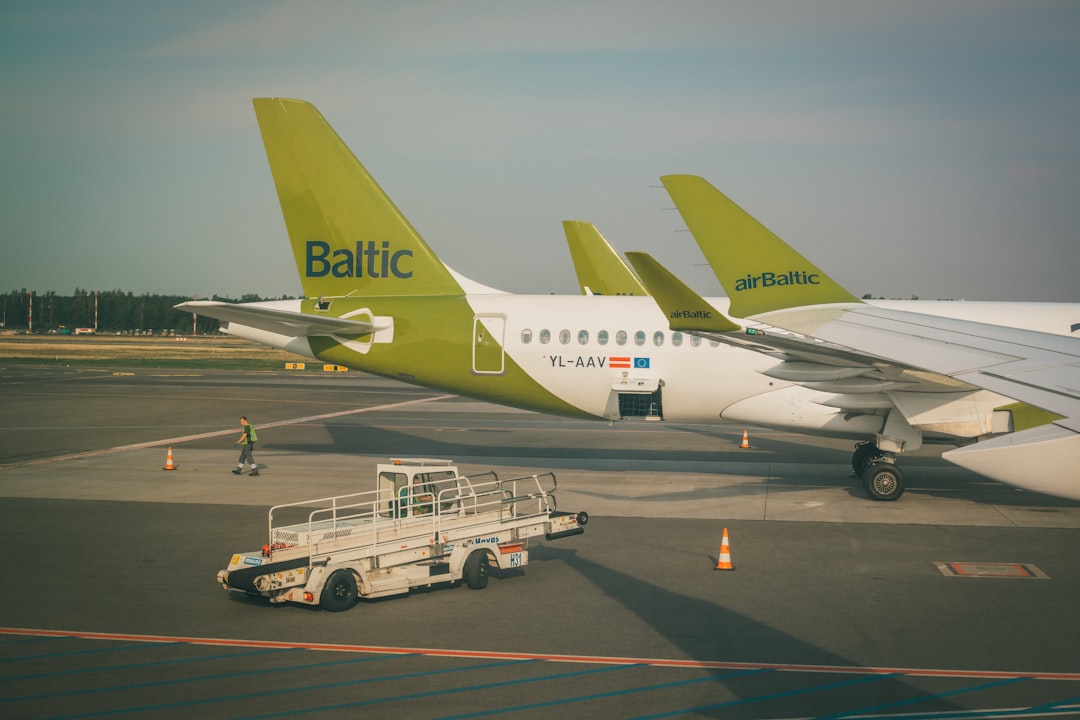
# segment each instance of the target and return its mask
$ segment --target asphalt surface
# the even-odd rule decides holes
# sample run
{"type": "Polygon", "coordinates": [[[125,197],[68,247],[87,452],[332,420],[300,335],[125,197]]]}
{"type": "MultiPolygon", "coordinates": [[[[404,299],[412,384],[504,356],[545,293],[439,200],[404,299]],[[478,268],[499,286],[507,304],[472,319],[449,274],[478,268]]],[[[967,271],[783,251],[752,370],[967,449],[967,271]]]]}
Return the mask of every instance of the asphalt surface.
{"type": "Polygon", "coordinates": [[[0,711],[3,717],[357,717],[614,717],[1080,717],[1079,503],[1021,492],[953,468],[929,449],[903,460],[909,491],[896,503],[872,503],[848,476],[851,444],[749,428],[751,449],[739,448],[744,428],[571,421],[474,402],[363,375],[0,368],[0,537],[7,549],[0,606],[0,711]],[[375,464],[392,456],[453,458],[465,472],[496,470],[501,477],[555,471],[560,508],[590,513],[585,535],[530,545],[530,566],[492,579],[487,589],[443,588],[361,603],[343,614],[230,597],[213,580],[231,553],[262,546],[269,505],[373,488],[375,464]],[[240,414],[258,427],[260,477],[233,476],[240,414]],[[734,572],[715,570],[723,529],[728,528],[734,572]],[[171,446],[177,470],[161,470],[171,446]]]}

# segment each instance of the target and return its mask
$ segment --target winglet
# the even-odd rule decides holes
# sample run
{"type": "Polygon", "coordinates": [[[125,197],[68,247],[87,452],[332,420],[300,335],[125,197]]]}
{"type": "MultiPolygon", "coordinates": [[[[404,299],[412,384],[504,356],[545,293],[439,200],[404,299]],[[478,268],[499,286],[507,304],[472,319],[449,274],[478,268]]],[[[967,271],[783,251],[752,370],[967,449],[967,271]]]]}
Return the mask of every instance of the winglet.
{"type": "Polygon", "coordinates": [[[861,302],[701,177],[686,175],[668,175],[661,180],[731,300],[729,312],[736,317],[747,317],[776,310],[810,305],[861,302]]]}
{"type": "Polygon", "coordinates": [[[462,295],[460,284],[420,236],[314,106],[300,99],[258,98],[253,103],[305,295],[311,297],[414,295],[462,295]]]}
{"type": "Polygon", "coordinates": [[[627,258],[637,272],[645,286],[668,318],[670,328],[675,331],[724,333],[740,330],[740,326],[730,320],[648,254],[639,252],[627,252],[627,258]]]}
{"type": "Polygon", "coordinates": [[[590,291],[594,294],[605,295],[623,295],[644,296],[648,294],[647,290],[619,257],[615,251],[593,224],[582,221],[568,221],[563,222],[564,229],[579,285],[583,293],[590,291]]]}

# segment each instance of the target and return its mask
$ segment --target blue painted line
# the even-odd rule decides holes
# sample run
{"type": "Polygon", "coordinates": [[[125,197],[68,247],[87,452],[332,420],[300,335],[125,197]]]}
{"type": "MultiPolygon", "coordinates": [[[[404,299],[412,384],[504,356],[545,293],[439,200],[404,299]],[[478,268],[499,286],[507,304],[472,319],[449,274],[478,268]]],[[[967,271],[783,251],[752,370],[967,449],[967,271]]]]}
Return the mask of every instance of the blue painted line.
{"type": "Polygon", "coordinates": [[[924,702],[966,693],[977,692],[988,689],[1009,685],[1030,679],[1021,677],[1001,680],[984,684],[959,688],[939,693],[896,701],[879,705],[846,711],[833,715],[825,716],[817,720],[838,720],[842,718],[860,714],[867,714],[872,712],[924,702]]]}
{"type": "Polygon", "coordinates": [[[178,642],[163,642],[159,643],[137,643],[129,645],[124,645],[101,647],[90,649],[78,650],[4,658],[2,662],[19,662],[85,655],[127,651],[139,649],[149,649],[153,648],[175,646],[185,644],[178,642]]]}
{"type": "Polygon", "coordinates": [[[20,681],[76,675],[89,673],[134,670],[160,666],[175,665],[226,660],[250,656],[261,655],[284,652],[297,652],[299,648],[270,648],[218,655],[203,656],[186,658],[179,658],[106,666],[97,666],[59,671],[38,673],[0,678],[0,682],[20,681]]]}
{"type": "Polygon", "coordinates": [[[370,662],[387,659],[381,656],[375,657],[350,658],[345,660],[329,661],[305,665],[298,665],[223,673],[115,686],[105,686],[37,695],[7,698],[0,698],[0,703],[53,699],[83,695],[117,692],[157,687],[172,686],[207,681],[223,680],[284,672],[291,672],[370,662]]]}
{"type": "MultiPolygon", "coordinates": [[[[34,643],[64,639],[68,638],[53,636],[25,636],[21,637],[15,636],[5,636],[12,639],[6,639],[0,640],[0,647],[5,647],[9,645],[13,645],[29,643],[34,643]]],[[[7,661],[7,658],[0,658],[0,661],[7,661]]]]}
{"type": "Polygon", "coordinates": [[[1080,696],[1073,697],[1049,703],[1036,707],[1029,708],[1029,711],[1035,712],[1054,711],[1058,711],[1067,705],[1072,706],[1065,709],[1074,712],[1078,709],[1077,704],[1080,704],[1080,696]]]}
{"type": "Polygon", "coordinates": [[[734,672],[719,676],[711,675],[679,681],[675,681],[648,686],[644,686],[568,698],[563,698],[546,702],[491,710],[468,714],[443,717],[436,720],[459,720],[534,709],[627,695],[642,692],[647,692],[684,686],[705,682],[714,682],[718,680],[770,671],[765,669],[753,669],[744,671],[734,672]]]}
{"type": "Polygon", "coordinates": [[[978,710],[930,711],[907,714],[890,714],[886,716],[888,720],[989,720],[1014,717],[1028,718],[1037,717],[1047,717],[1057,715],[1075,715],[1080,710],[1080,706],[1059,707],[1057,703],[1050,706],[1044,706],[1029,708],[995,709],[978,710]]]}
{"type": "Polygon", "coordinates": [[[856,679],[829,684],[804,688],[766,695],[740,699],[717,704],[675,710],[662,713],[633,718],[633,720],[653,720],[657,718],[663,718],[755,703],[764,702],[771,700],[842,688],[897,677],[897,674],[884,674],[860,677],[856,679]]]}
{"type": "MultiPolygon", "coordinates": [[[[591,668],[584,670],[489,683],[430,691],[405,695],[371,699],[318,707],[240,718],[237,720],[266,720],[270,718],[288,717],[319,712],[327,712],[378,704],[403,701],[498,688],[517,685],[576,677],[620,670],[644,666],[636,664],[626,664],[591,668]]],[[[539,662],[533,660],[517,662],[539,662]]]]}
{"type": "MultiPolygon", "coordinates": [[[[192,699],[176,702],[91,712],[57,717],[52,720],[80,720],[84,718],[97,717],[164,710],[216,703],[262,698],[304,692],[325,690],[385,681],[417,678],[451,673],[485,669],[527,662],[537,662],[533,660],[511,660],[459,668],[452,668],[354,680],[274,690],[256,693],[248,693],[208,698],[192,699]]],[[[291,671],[295,668],[285,668],[280,670],[274,668],[273,672],[284,671],[291,671]]],[[[374,658],[365,658],[365,660],[384,660],[385,656],[374,658]]],[[[405,657],[410,655],[402,654],[393,657],[405,657]]],[[[293,712],[285,715],[297,714],[293,712]]]]}

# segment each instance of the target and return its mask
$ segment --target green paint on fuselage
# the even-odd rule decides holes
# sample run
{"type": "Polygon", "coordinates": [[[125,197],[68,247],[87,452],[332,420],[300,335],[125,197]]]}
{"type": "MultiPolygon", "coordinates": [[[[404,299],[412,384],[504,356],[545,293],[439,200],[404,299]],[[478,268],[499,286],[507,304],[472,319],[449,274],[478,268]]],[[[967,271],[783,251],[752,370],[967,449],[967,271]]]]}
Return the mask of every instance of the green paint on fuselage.
{"type": "MultiPolygon", "coordinates": [[[[504,372],[500,374],[474,373],[472,340],[474,312],[464,297],[398,297],[340,298],[332,302],[330,312],[338,317],[364,309],[373,315],[393,317],[393,342],[372,342],[370,335],[356,340],[370,346],[365,354],[332,337],[309,337],[311,349],[320,360],[434,389],[519,408],[577,418],[600,419],[595,415],[585,412],[554,395],[526,373],[508,354],[504,354],[504,372]]],[[[304,301],[304,312],[313,312],[314,301],[304,301]]]]}

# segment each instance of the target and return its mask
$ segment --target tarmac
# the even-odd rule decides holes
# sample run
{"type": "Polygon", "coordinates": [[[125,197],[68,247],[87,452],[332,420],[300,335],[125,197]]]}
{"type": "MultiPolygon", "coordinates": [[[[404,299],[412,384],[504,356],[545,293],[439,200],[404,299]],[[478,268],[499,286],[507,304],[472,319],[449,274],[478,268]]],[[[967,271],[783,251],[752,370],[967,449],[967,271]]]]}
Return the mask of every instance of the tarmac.
{"type": "Polygon", "coordinates": [[[11,583],[0,599],[0,711],[7,717],[192,717],[353,717],[359,709],[379,717],[548,717],[557,712],[594,717],[1080,717],[1080,559],[1076,558],[1080,504],[1021,491],[950,466],[931,447],[902,459],[908,490],[897,503],[870,502],[850,474],[851,443],[754,428],[567,420],[464,399],[357,373],[244,373],[11,366],[0,369],[0,535],[10,548],[4,572],[11,583]],[[585,535],[531,545],[528,568],[496,577],[484,591],[448,587],[368,602],[340,614],[229,597],[213,579],[231,553],[262,546],[269,506],[372,489],[375,464],[393,456],[453,458],[464,473],[494,470],[503,478],[554,471],[559,509],[589,512],[585,535]],[[260,476],[233,476],[242,414],[258,428],[260,476]],[[723,529],[728,529],[734,571],[716,570],[723,529]],[[163,470],[171,446],[176,470],[163,470]],[[751,448],[739,448],[745,429],[751,448]]]}

